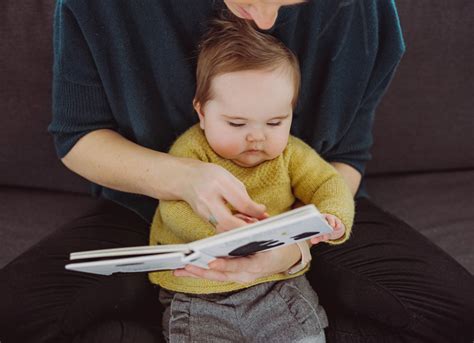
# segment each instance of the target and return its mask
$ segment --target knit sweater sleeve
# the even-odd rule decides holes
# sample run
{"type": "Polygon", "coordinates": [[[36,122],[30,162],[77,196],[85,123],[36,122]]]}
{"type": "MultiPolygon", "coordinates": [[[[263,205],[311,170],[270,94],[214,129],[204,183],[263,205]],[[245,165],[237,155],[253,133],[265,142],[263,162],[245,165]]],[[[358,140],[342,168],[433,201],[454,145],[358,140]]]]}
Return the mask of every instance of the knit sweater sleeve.
{"type": "Polygon", "coordinates": [[[54,32],[53,97],[53,119],[48,129],[53,135],[57,153],[60,158],[64,157],[80,138],[92,131],[99,129],[116,129],[117,125],[113,117],[112,112],[91,52],[92,51],[84,35],[85,30],[81,27],[85,21],[77,16],[66,0],[61,0],[56,3],[54,18],[54,32]]]}
{"type": "MultiPolygon", "coordinates": [[[[215,234],[215,228],[209,223],[196,214],[192,207],[186,202],[182,200],[161,200],[157,209],[151,225],[151,244],[178,244],[190,242],[211,236],[215,234]]],[[[201,130],[197,124],[189,129],[174,142],[169,152],[171,155],[179,157],[197,159],[205,162],[209,162],[208,153],[210,149],[201,130]]]]}
{"type": "Polygon", "coordinates": [[[344,236],[329,243],[336,244],[344,242],[349,238],[354,218],[354,202],[353,197],[348,187],[340,174],[327,162],[322,158],[309,146],[298,138],[292,136],[289,141],[287,150],[288,162],[288,168],[294,195],[305,204],[313,203],[321,213],[326,213],[331,214],[339,218],[344,224],[346,228],[344,236]]]}
{"type": "Polygon", "coordinates": [[[329,162],[339,162],[347,164],[351,166],[355,169],[362,175],[364,175],[367,162],[371,159],[370,149],[373,143],[372,130],[376,107],[388,87],[398,64],[392,66],[387,72],[383,79],[376,85],[374,89],[370,89],[369,93],[359,107],[349,129],[336,146],[324,156],[329,162]]]}
{"type": "MultiPolygon", "coordinates": [[[[371,0],[358,2],[352,23],[354,32],[356,26],[362,28],[364,32],[365,52],[369,57],[364,68],[370,68],[370,77],[360,84],[364,89],[364,93],[349,127],[346,132],[332,149],[323,155],[328,162],[340,162],[350,165],[364,175],[366,164],[371,158],[370,149],[373,143],[372,130],[376,108],[389,86],[405,50],[405,45],[397,11],[394,1],[383,1],[371,0]]],[[[348,39],[345,43],[349,44],[353,41],[348,39]]]]}

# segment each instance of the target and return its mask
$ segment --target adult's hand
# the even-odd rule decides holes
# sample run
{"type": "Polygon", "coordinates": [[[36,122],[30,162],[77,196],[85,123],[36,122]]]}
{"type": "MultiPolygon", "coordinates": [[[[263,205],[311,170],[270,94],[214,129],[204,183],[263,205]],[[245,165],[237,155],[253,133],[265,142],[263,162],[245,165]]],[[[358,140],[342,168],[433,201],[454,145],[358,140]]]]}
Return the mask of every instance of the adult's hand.
{"type": "Polygon", "coordinates": [[[174,270],[174,275],[177,276],[200,278],[217,281],[224,281],[242,283],[248,283],[260,278],[286,271],[301,259],[301,253],[296,244],[290,245],[244,257],[234,258],[220,258],[215,260],[209,264],[210,269],[204,269],[192,265],[188,265],[183,269],[174,270]]]}
{"type": "Polygon", "coordinates": [[[175,180],[182,199],[188,203],[197,214],[201,216],[204,220],[209,221],[215,225],[217,232],[227,231],[234,228],[245,225],[249,222],[244,218],[249,218],[263,219],[269,216],[265,212],[265,206],[254,202],[249,196],[243,183],[225,169],[217,165],[196,160],[190,159],[182,159],[183,167],[176,171],[176,176],[175,180]],[[237,215],[233,215],[227,205],[227,203],[240,213],[237,215]]]}

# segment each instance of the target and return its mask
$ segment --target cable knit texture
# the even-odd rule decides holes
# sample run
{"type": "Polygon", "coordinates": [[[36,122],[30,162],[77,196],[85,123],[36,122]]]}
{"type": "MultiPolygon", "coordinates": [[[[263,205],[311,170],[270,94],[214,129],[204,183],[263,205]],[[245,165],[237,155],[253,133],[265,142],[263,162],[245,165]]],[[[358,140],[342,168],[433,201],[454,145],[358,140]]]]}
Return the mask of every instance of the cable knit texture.
{"type": "MultiPolygon", "coordinates": [[[[306,204],[314,204],[320,212],[332,214],[340,218],[346,227],[345,235],[330,244],[339,244],[348,239],[354,218],[354,202],[351,192],[338,172],[318,155],[312,148],[296,137],[290,136],[287,147],[279,157],[250,168],[242,167],[216,154],[209,145],[200,126],[196,124],[178,138],[170,150],[170,154],[177,156],[197,159],[222,166],[243,182],[251,198],[258,203],[264,204],[270,216],[289,211],[297,198],[306,204]]],[[[161,201],[154,217],[151,229],[150,244],[177,244],[186,243],[212,236],[216,233],[213,226],[194,213],[191,207],[185,201],[161,201]]],[[[171,271],[150,272],[150,280],[164,288],[178,292],[203,294],[233,291],[264,282],[284,279],[298,276],[306,272],[308,268],[291,276],[281,273],[266,277],[244,285],[232,282],[221,282],[184,277],[174,277],[171,271]]]]}

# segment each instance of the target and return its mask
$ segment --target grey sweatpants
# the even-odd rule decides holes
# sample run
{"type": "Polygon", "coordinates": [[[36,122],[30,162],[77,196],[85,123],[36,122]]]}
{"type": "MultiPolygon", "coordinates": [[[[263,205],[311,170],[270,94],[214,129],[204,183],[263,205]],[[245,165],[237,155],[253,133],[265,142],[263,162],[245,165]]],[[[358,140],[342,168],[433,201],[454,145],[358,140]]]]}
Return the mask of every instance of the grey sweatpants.
{"type": "Polygon", "coordinates": [[[175,293],[162,289],[159,296],[161,302],[165,307],[163,318],[163,324],[164,336],[168,342],[265,342],[302,342],[321,343],[325,342],[324,329],[329,324],[324,310],[319,304],[318,297],[304,276],[281,281],[263,283],[235,292],[212,294],[193,294],[175,293]]]}

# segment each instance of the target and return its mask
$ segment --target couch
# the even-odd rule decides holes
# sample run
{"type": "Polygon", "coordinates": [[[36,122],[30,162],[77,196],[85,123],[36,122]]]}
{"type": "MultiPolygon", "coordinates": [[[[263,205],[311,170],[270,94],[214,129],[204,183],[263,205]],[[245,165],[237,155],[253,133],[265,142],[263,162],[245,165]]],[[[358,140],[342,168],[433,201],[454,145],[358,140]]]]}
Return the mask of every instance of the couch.
{"type": "MultiPolygon", "coordinates": [[[[374,126],[373,158],[367,168],[367,186],[372,198],[383,207],[406,221],[453,257],[473,274],[474,270],[474,114],[474,44],[473,16],[474,4],[473,0],[397,0],[407,46],[407,51],[389,90],[379,106],[374,126]]],[[[1,0],[0,5],[0,112],[1,119],[0,152],[0,268],[61,225],[93,207],[97,200],[90,197],[88,182],[64,168],[55,155],[52,137],[46,132],[51,116],[52,22],[54,0],[1,0]]]]}

